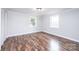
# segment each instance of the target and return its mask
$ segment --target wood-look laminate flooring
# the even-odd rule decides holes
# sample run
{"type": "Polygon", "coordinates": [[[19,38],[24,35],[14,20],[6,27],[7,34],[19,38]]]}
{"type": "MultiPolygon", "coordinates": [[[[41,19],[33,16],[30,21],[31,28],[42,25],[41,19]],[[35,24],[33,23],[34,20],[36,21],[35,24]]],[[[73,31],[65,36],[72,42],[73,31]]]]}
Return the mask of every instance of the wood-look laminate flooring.
{"type": "Polygon", "coordinates": [[[7,38],[1,48],[2,51],[79,51],[79,43],[77,42],[72,41],[64,38],[53,35],[43,32],[36,32],[38,33],[33,33],[29,34],[16,36],[10,37],[7,38]]]}

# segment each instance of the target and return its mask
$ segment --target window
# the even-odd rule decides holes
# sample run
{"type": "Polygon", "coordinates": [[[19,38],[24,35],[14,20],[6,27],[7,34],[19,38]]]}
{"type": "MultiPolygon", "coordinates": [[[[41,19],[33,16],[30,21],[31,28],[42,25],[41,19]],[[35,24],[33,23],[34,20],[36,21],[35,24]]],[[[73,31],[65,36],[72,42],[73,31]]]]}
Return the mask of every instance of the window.
{"type": "Polygon", "coordinates": [[[30,19],[31,26],[30,24],[31,27],[36,27],[37,25],[37,16],[31,16],[30,19]]]}
{"type": "Polygon", "coordinates": [[[55,28],[59,28],[59,15],[54,15],[50,17],[50,27],[55,28]]]}

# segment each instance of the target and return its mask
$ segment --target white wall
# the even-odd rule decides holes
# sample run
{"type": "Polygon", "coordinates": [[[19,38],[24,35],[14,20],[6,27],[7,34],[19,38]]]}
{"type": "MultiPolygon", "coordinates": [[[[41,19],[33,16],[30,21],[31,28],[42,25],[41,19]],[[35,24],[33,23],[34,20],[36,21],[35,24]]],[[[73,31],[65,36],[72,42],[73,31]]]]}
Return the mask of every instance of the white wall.
{"type": "Polygon", "coordinates": [[[1,7],[0,9],[0,50],[1,48],[1,7]]]}
{"type": "MultiPolygon", "coordinates": [[[[8,11],[8,15],[7,26],[7,38],[9,36],[20,35],[29,33],[38,32],[39,31],[39,27],[38,26],[39,26],[39,22],[37,21],[37,27],[30,27],[31,24],[30,21],[29,17],[31,16],[28,16],[25,14],[20,13],[11,11],[8,11]]],[[[39,21],[39,18],[38,19],[39,21]]]]}
{"type": "Polygon", "coordinates": [[[48,33],[57,35],[69,38],[73,39],[71,40],[79,41],[79,9],[73,9],[71,10],[66,12],[58,13],[59,15],[59,21],[60,19],[59,24],[60,27],[58,28],[50,28],[50,18],[51,14],[47,15],[44,15],[41,17],[43,26],[43,31],[48,32],[48,33]]]}
{"type": "Polygon", "coordinates": [[[1,35],[0,44],[0,48],[1,46],[5,40],[7,33],[7,10],[1,8],[1,35]]]}

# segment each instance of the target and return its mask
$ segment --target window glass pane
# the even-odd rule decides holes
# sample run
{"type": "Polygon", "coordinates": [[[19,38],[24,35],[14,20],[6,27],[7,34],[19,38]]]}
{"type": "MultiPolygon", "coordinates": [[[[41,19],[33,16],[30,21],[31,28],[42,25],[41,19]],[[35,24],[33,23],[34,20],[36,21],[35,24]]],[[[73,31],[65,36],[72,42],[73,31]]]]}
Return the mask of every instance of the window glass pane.
{"type": "Polygon", "coordinates": [[[51,16],[50,21],[50,27],[57,28],[59,28],[59,16],[57,15],[53,15],[55,16],[51,16]]]}
{"type": "Polygon", "coordinates": [[[36,27],[37,25],[37,16],[31,16],[30,19],[30,26],[32,27],[36,27]]]}

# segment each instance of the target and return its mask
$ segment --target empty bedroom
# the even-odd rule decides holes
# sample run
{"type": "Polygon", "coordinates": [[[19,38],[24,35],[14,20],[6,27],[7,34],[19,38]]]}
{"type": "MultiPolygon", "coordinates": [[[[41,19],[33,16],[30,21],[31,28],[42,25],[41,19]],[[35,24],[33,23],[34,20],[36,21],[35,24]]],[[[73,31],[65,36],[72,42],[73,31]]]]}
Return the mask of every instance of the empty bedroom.
{"type": "Polygon", "coordinates": [[[2,8],[0,9],[1,11],[1,31],[0,46],[0,50],[3,51],[79,51],[79,9],[77,8],[2,8]]]}

